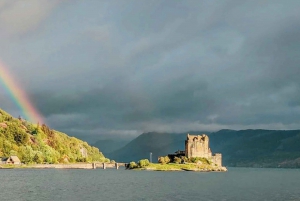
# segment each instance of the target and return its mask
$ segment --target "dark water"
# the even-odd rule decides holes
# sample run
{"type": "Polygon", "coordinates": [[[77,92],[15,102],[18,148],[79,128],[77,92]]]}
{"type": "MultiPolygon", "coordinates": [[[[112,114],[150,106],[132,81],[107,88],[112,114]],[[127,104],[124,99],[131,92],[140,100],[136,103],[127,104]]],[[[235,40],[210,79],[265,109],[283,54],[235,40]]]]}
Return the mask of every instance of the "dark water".
{"type": "Polygon", "coordinates": [[[117,170],[111,169],[104,170],[100,169],[94,170],[57,170],[53,169],[37,170],[28,169],[0,170],[0,200],[28,200],[32,201],[49,200],[153,200],[189,200],[193,201],[200,200],[226,200],[230,201],[237,200],[300,200],[300,169],[265,169],[243,168],[229,168],[229,172],[223,173],[178,172],[162,172],[140,171],[117,170]]]}

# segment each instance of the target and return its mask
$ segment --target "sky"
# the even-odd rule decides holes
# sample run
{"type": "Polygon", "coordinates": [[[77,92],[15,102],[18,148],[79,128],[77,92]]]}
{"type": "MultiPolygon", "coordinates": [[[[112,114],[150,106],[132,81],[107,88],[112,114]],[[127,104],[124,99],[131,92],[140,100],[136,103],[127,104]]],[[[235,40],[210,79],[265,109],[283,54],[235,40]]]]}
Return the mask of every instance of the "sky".
{"type": "MultiPolygon", "coordinates": [[[[76,0],[0,0],[0,60],[6,64],[9,71],[51,128],[92,142],[105,136],[133,137],[144,132],[156,131],[161,132],[213,131],[224,129],[300,129],[300,0],[294,0],[221,0],[200,0],[186,1],[163,0],[159,1],[149,0],[82,1],[76,0]]],[[[0,85],[0,108],[16,116],[21,113],[20,109],[12,102],[4,87],[0,85]]]]}

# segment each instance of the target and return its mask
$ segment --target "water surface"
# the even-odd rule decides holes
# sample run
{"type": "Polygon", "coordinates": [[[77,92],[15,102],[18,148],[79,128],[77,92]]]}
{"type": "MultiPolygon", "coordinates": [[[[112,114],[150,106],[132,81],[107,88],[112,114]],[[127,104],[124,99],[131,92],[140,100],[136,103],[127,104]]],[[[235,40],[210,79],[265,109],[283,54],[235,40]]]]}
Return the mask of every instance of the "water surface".
{"type": "Polygon", "coordinates": [[[267,169],[245,168],[229,168],[228,172],[224,173],[210,172],[212,173],[190,172],[166,172],[138,171],[107,169],[87,170],[71,169],[67,170],[63,169],[22,169],[0,170],[0,176],[1,180],[0,185],[0,200],[28,200],[32,201],[43,200],[94,200],[188,200],[221,200],[225,201],[242,200],[300,200],[300,169],[267,169]]]}

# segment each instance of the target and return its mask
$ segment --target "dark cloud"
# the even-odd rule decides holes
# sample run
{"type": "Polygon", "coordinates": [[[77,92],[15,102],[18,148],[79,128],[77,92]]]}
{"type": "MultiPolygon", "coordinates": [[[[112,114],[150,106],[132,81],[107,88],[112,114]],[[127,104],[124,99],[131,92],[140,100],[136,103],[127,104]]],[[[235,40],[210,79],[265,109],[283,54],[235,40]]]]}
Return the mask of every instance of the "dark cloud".
{"type": "MultiPolygon", "coordinates": [[[[60,7],[57,3],[52,16],[49,11],[43,25],[21,39],[0,40],[3,47],[7,47],[8,51],[0,50],[1,55],[30,96],[32,100],[51,126],[77,136],[95,139],[101,135],[134,135],[147,131],[166,131],[179,132],[191,130],[214,130],[224,128],[242,129],[247,128],[292,129],[299,128],[300,106],[300,82],[298,76],[300,72],[300,28],[299,1],[245,1],[230,0],[226,1],[133,1],[119,2],[101,1],[90,4],[75,2],[60,7]]],[[[3,107],[11,107],[3,101],[3,107]]]]}

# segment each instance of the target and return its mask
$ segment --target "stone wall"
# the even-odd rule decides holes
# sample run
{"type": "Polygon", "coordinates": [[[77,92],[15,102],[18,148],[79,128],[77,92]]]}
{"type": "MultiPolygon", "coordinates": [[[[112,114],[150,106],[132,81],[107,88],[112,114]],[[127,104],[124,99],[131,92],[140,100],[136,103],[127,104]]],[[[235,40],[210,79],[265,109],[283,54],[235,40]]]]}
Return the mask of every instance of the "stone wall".
{"type": "Polygon", "coordinates": [[[68,169],[94,169],[93,163],[76,163],[74,164],[38,164],[30,166],[33,168],[47,168],[68,169]]]}
{"type": "Polygon", "coordinates": [[[194,157],[201,157],[206,158],[210,160],[215,164],[220,167],[222,167],[222,154],[218,153],[212,155],[212,153],[209,146],[209,138],[208,136],[204,134],[200,135],[189,135],[188,133],[187,138],[185,141],[185,156],[189,158],[194,157]]]}
{"type": "Polygon", "coordinates": [[[222,154],[218,153],[217,153],[213,155],[212,158],[212,162],[216,164],[217,166],[222,167],[222,154]]]}
{"type": "Polygon", "coordinates": [[[211,158],[212,156],[211,151],[209,147],[209,140],[208,136],[204,134],[202,135],[189,135],[188,133],[187,138],[187,140],[185,140],[185,153],[186,157],[190,158],[191,157],[198,157],[211,158]]]}
{"type": "MultiPolygon", "coordinates": [[[[46,168],[63,169],[94,169],[98,168],[102,169],[103,167],[103,163],[76,163],[72,164],[38,164],[32,165],[29,167],[36,168],[42,168],[40,169],[46,168]]],[[[116,165],[114,164],[109,163],[105,163],[105,167],[108,168],[116,168],[116,165]]],[[[123,163],[118,163],[118,166],[125,166],[125,164],[123,163]]]]}

